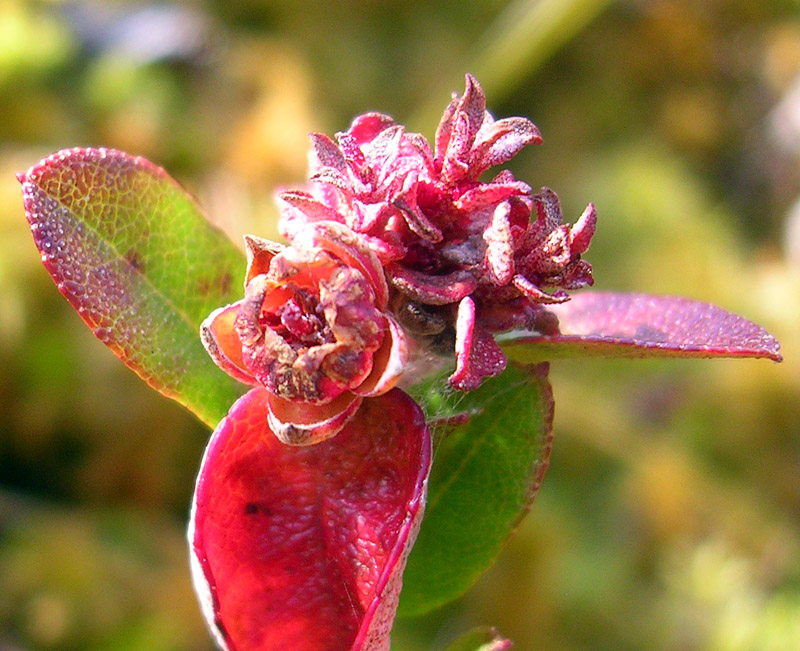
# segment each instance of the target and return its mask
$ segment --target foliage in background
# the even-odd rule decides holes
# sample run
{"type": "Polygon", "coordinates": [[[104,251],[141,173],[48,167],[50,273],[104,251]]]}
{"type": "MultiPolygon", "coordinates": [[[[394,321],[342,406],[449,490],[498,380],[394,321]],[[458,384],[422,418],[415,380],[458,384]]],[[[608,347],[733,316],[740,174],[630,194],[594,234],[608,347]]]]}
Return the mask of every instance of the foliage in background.
{"type": "MultiPolygon", "coordinates": [[[[784,344],[785,365],[779,369],[747,362],[554,363],[552,380],[558,403],[554,457],[537,507],[496,567],[462,601],[434,617],[411,621],[394,635],[397,649],[410,649],[435,635],[443,645],[471,623],[491,622],[523,648],[659,647],[775,648],[798,636],[800,559],[798,460],[798,270],[782,255],[784,215],[798,190],[798,158],[779,115],[771,112],[800,71],[800,35],[793,2],[755,3],[731,0],[702,3],[665,1],[617,3],[539,68],[518,78],[494,113],[530,115],[549,145],[521,156],[514,173],[532,183],[545,179],[573,202],[568,215],[594,199],[603,218],[591,255],[602,288],[692,293],[763,322],[784,344]]],[[[140,52],[126,38],[137,12],[120,4],[117,16],[88,5],[12,2],[0,6],[0,106],[0,198],[0,403],[5,407],[0,429],[0,580],[7,581],[0,604],[0,641],[26,648],[199,649],[208,644],[185,573],[183,530],[192,481],[207,432],[178,409],[148,392],[83,330],[39,267],[24,224],[13,174],[41,155],[76,143],[112,145],[145,155],[176,172],[227,231],[270,233],[274,186],[303,178],[307,132],[343,129],[352,114],[375,108],[401,117],[416,109],[418,96],[444,97],[459,85],[465,59],[503,4],[436,2],[422,10],[412,3],[392,2],[366,10],[354,3],[333,3],[320,12],[301,11],[294,3],[223,3],[188,10],[204,38],[172,38],[181,48],[140,52]],[[66,565],[43,541],[54,539],[82,553],[83,562],[66,565]],[[101,611],[85,608],[86,585],[96,588],[101,611]]]]}

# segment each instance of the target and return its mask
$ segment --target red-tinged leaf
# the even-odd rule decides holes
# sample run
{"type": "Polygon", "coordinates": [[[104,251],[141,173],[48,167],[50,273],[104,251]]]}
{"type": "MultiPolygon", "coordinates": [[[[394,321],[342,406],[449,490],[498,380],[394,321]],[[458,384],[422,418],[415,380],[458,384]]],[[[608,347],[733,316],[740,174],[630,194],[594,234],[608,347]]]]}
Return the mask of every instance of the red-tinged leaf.
{"type": "Polygon", "coordinates": [[[205,454],[197,482],[189,534],[195,583],[211,628],[223,648],[241,651],[291,650],[296,651],[376,650],[389,648],[389,634],[400,591],[402,570],[422,517],[431,454],[429,434],[421,410],[409,396],[397,389],[379,397],[365,400],[357,414],[336,437],[313,446],[294,447],[281,444],[267,426],[267,393],[255,388],[238,401],[214,433],[205,454]]]}
{"type": "Polygon", "coordinates": [[[209,224],[189,195],[161,169],[145,160],[118,151],[102,149],[72,149],[53,154],[18,176],[23,186],[24,204],[35,242],[45,267],[63,294],[99,339],[154,388],[188,407],[212,427],[226,412],[231,403],[242,393],[243,387],[218,369],[203,348],[198,335],[201,322],[213,309],[241,298],[240,279],[244,276],[245,256],[218,230],[209,224]]]}
{"type": "Polygon", "coordinates": [[[594,356],[619,357],[762,357],[781,362],[780,345],[766,330],[751,321],[710,304],[679,297],[669,297],[630,293],[587,292],[574,295],[568,303],[548,306],[548,310],[558,317],[560,334],[548,335],[513,333],[499,342],[509,359],[527,362],[568,357],[594,356]]]}
{"type": "Polygon", "coordinates": [[[446,417],[465,413],[471,416],[465,424],[448,428],[447,435],[437,440],[436,457],[431,474],[428,505],[418,540],[407,565],[399,611],[402,616],[422,614],[459,596],[490,566],[531,506],[548,464],[552,440],[553,396],[547,377],[548,365],[543,365],[522,368],[510,365],[501,375],[486,380],[475,391],[465,394],[442,388],[441,378],[415,390],[431,417],[446,417]]]}

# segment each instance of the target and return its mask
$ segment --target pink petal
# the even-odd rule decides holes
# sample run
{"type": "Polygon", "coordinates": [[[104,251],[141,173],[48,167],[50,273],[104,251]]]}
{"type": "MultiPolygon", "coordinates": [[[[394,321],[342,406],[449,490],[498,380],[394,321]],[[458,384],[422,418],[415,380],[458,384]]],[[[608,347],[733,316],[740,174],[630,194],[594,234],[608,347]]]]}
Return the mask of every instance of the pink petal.
{"type": "Polygon", "coordinates": [[[426,169],[432,177],[434,175],[433,156],[428,141],[422,134],[411,132],[407,132],[405,135],[405,143],[414,149],[418,157],[421,157],[424,162],[426,169]]]}
{"type": "Polygon", "coordinates": [[[410,230],[422,239],[435,243],[441,241],[443,237],[442,232],[424,215],[417,204],[417,174],[411,171],[405,179],[403,190],[394,197],[392,204],[401,211],[410,230]]]}
{"type": "Polygon", "coordinates": [[[253,385],[257,384],[256,380],[246,367],[242,357],[242,343],[238,336],[234,324],[242,302],[238,302],[227,306],[216,309],[202,322],[200,330],[201,341],[214,362],[224,371],[242,383],[253,385]]]}
{"type": "Polygon", "coordinates": [[[470,391],[476,389],[484,378],[495,376],[502,372],[506,366],[506,358],[502,351],[495,342],[491,334],[476,326],[475,321],[475,305],[471,298],[467,297],[463,299],[459,305],[456,324],[456,370],[449,378],[449,384],[460,391],[470,391]]]}
{"type": "Polygon", "coordinates": [[[313,445],[337,435],[346,424],[356,413],[363,399],[349,392],[344,392],[328,403],[320,404],[285,400],[271,393],[266,397],[269,407],[268,422],[271,429],[281,442],[288,445],[299,446],[313,445]]]}
{"type": "Polygon", "coordinates": [[[366,161],[374,172],[380,173],[386,162],[396,159],[399,152],[401,139],[403,135],[404,128],[399,125],[393,125],[378,133],[374,139],[364,144],[362,148],[366,157],[366,161]]]}
{"type": "Polygon", "coordinates": [[[570,296],[562,290],[557,290],[551,294],[547,293],[523,276],[519,274],[513,277],[512,283],[524,296],[533,303],[552,304],[564,303],[570,300],[570,296]]]}
{"type": "Polygon", "coordinates": [[[312,195],[307,192],[299,190],[292,190],[279,193],[278,198],[300,211],[313,222],[320,221],[341,221],[343,218],[339,213],[322,203],[312,195]]]}
{"type": "Polygon", "coordinates": [[[540,144],[543,140],[536,126],[528,119],[519,117],[500,119],[488,126],[484,126],[478,134],[473,148],[471,164],[471,174],[476,178],[484,171],[493,166],[501,164],[513,158],[521,149],[530,144],[540,144]]]}
{"type": "Polygon", "coordinates": [[[486,230],[483,237],[487,244],[486,259],[492,282],[499,286],[507,285],[511,280],[514,274],[514,246],[509,219],[510,205],[506,202],[502,202],[494,211],[490,227],[486,230]]]}
{"type": "Polygon", "coordinates": [[[452,102],[447,110],[437,131],[436,143],[437,161],[441,154],[441,177],[447,183],[456,183],[469,173],[470,154],[475,138],[484,122],[487,118],[485,96],[480,85],[472,75],[467,74],[465,92],[454,107],[452,102]]]}
{"type": "Polygon", "coordinates": [[[351,174],[365,184],[370,182],[369,178],[371,169],[366,166],[366,160],[365,156],[354,137],[348,133],[337,133],[336,136],[340,147],[344,155],[351,174]]]}
{"type": "Polygon", "coordinates": [[[559,199],[555,192],[546,187],[542,187],[539,192],[534,198],[536,208],[538,217],[538,221],[545,233],[556,229],[563,224],[563,214],[561,208],[559,199]]]}
{"type": "Polygon", "coordinates": [[[471,147],[485,119],[486,107],[485,95],[478,81],[471,75],[467,73],[465,91],[458,110],[463,113],[467,120],[467,131],[466,135],[471,147]]]}
{"type": "Polygon", "coordinates": [[[467,155],[471,148],[475,138],[486,117],[485,104],[485,96],[480,85],[472,75],[467,74],[465,81],[465,91],[464,96],[460,98],[454,93],[451,101],[441,119],[435,137],[435,152],[436,160],[443,170],[443,176],[448,177],[449,173],[446,169],[460,160],[462,171],[466,171],[468,162],[467,155]]]}
{"type": "MultiPolygon", "coordinates": [[[[366,236],[365,234],[396,213],[395,208],[386,202],[370,203],[363,203],[358,200],[353,200],[353,210],[357,215],[351,227],[359,233],[366,242],[366,236]]],[[[378,252],[373,244],[369,244],[369,248],[378,254],[378,252]]],[[[380,235],[389,235],[384,232],[380,235]]],[[[372,239],[382,241],[374,237],[372,239]]]]}
{"type": "Polygon", "coordinates": [[[336,256],[348,265],[360,270],[373,287],[376,297],[376,304],[379,309],[384,309],[388,302],[388,288],[381,264],[373,251],[368,247],[363,238],[355,233],[345,225],[334,221],[327,221],[314,223],[296,233],[292,243],[299,248],[305,248],[309,250],[319,247],[336,256]]]}
{"type": "Polygon", "coordinates": [[[407,365],[409,356],[409,345],[404,331],[394,318],[386,315],[387,322],[389,327],[382,345],[373,355],[373,368],[371,373],[358,388],[353,390],[355,394],[366,397],[371,397],[385,393],[396,385],[407,365]]]}
{"type": "Polygon", "coordinates": [[[455,91],[452,95],[451,101],[444,113],[437,128],[435,136],[435,159],[441,165],[448,147],[452,132],[454,116],[460,103],[460,99],[455,91]]]}
{"type": "Polygon", "coordinates": [[[391,197],[416,183],[418,178],[427,179],[430,173],[429,161],[422,157],[411,141],[410,134],[402,133],[397,152],[393,152],[387,159],[381,168],[376,180],[376,190],[382,196],[391,197]],[[415,177],[412,182],[407,179],[412,173],[415,177]]]}
{"type": "Polygon", "coordinates": [[[489,206],[493,206],[513,196],[523,196],[531,193],[531,188],[523,182],[516,181],[505,183],[489,183],[481,184],[461,195],[454,203],[455,209],[465,212],[472,212],[489,206]]]}
{"type": "Polygon", "coordinates": [[[276,255],[282,251],[285,247],[284,245],[252,235],[245,235],[244,237],[247,260],[247,268],[244,285],[246,286],[251,279],[258,275],[267,273],[272,259],[276,255]]]}
{"type": "Polygon", "coordinates": [[[420,408],[399,389],[365,402],[358,414],[335,439],[310,447],[283,446],[270,432],[266,421],[267,393],[256,388],[234,404],[228,416],[219,424],[206,451],[196,485],[189,535],[194,580],[209,625],[222,649],[245,651],[388,650],[390,630],[400,592],[402,572],[422,517],[430,460],[430,438],[420,408]]]}
{"type": "Polygon", "coordinates": [[[777,361],[782,361],[779,343],[762,328],[748,320],[710,304],[679,297],[669,297],[630,293],[587,292],[575,295],[568,303],[547,308],[559,318],[560,334],[524,336],[504,344],[504,349],[515,358],[519,356],[513,350],[525,351],[525,358],[551,358],[563,356],[594,355],[632,357],[666,356],[675,357],[764,357],[777,361]]]}
{"type": "Polygon", "coordinates": [[[357,144],[361,145],[371,141],[388,128],[396,125],[395,121],[390,116],[379,113],[368,113],[359,116],[354,119],[349,127],[348,132],[355,140],[357,144]]]}
{"type": "Polygon", "coordinates": [[[455,116],[451,135],[445,155],[442,167],[441,178],[446,184],[455,184],[466,176],[469,170],[469,153],[472,143],[469,137],[470,127],[468,120],[464,113],[459,111],[455,116]]]}
{"type": "Polygon", "coordinates": [[[322,133],[311,133],[309,136],[312,143],[312,152],[316,160],[311,166],[314,171],[324,168],[331,168],[340,173],[341,175],[346,176],[348,171],[347,164],[343,153],[337,144],[328,136],[322,133]]]}
{"type": "Polygon", "coordinates": [[[477,282],[472,274],[465,270],[457,270],[448,274],[436,276],[427,274],[407,268],[399,264],[393,263],[385,268],[393,286],[412,299],[418,302],[431,305],[443,305],[457,302],[474,291],[477,286],[477,282]]]}
{"type": "Polygon", "coordinates": [[[407,254],[407,249],[402,243],[399,237],[393,237],[395,233],[385,232],[381,238],[360,233],[362,239],[376,255],[384,265],[391,261],[402,259],[407,254]]]}
{"type": "Polygon", "coordinates": [[[563,276],[561,286],[567,290],[574,290],[593,285],[594,281],[591,265],[584,260],[579,260],[568,267],[563,276]]]}
{"type": "Polygon", "coordinates": [[[580,255],[584,253],[588,250],[591,239],[595,233],[597,221],[597,216],[595,206],[590,203],[586,208],[578,220],[570,229],[570,250],[573,255],[580,255]]]}
{"type": "Polygon", "coordinates": [[[354,188],[353,180],[352,176],[348,176],[331,167],[324,167],[310,175],[309,181],[313,183],[327,184],[344,192],[350,194],[363,189],[358,182],[360,187],[354,188]]]}

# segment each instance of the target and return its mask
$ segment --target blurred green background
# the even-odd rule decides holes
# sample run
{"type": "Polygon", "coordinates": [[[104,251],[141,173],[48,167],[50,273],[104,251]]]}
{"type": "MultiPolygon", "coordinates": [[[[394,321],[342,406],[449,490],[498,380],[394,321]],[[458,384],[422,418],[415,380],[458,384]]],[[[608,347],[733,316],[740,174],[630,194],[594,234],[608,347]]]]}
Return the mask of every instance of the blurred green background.
{"type": "Polygon", "coordinates": [[[474,624],[495,624],[522,649],[800,649],[800,361],[800,191],[800,3],[796,0],[458,0],[304,3],[291,0],[165,3],[0,1],[0,596],[0,649],[202,650],[211,648],[190,584],[184,533],[193,481],[208,433],[192,416],[147,388],[91,335],[58,293],[41,265],[26,226],[15,175],[56,149],[78,145],[116,147],[147,157],[165,167],[198,197],[213,220],[239,241],[242,232],[275,236],[274,190],[304,180],[308,131],[342,131],[356,113],[378,109],[432,138],[437,119],[468,70],[478,75],[495,116],[525,115],[538,124],[546,142],[519,155],[510,168],[535,188],[546,184],[559,192],[570,222],[593,200],[601,218],[589,258],[599,288],[681,294],[719,304],[761,323],[781,340],[786,361],[578,361],[552,364],[557,410],[552,464],[532,512],[496,564],[463,599],[423,619],[398,621],[393,639],[397,651],[437,649],[474,624]]]}

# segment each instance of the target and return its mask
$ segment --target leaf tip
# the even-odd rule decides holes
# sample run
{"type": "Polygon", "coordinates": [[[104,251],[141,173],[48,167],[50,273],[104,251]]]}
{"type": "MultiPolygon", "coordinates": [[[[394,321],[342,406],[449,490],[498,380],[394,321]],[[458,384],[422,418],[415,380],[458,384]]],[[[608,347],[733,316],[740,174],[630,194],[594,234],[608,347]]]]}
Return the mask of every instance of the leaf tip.
{"type": "Polygon", "coordinates": [[[769,359],[777,363],[780,363],[784,361],[780,344],[777,339],[764,329],[765,339],[763,345],[764,356],[769,359]]]}

